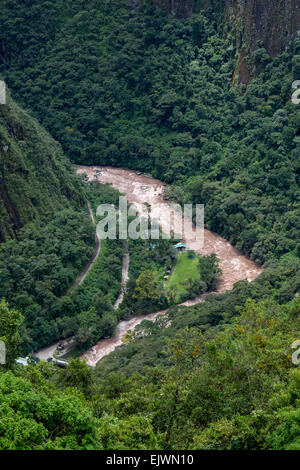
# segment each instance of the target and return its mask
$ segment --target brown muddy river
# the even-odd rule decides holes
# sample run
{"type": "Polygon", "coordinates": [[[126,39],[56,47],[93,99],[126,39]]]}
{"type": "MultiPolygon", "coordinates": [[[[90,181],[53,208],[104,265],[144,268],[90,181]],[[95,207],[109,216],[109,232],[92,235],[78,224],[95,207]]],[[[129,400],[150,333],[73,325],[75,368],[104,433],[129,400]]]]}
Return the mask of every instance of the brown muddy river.
{"type": "MultiPolygon", "coordinates": [[[[182,225],[184,220],[180,214],[174,213],[169,203],[161,197],[165,186],[161,181],[144,175],[139,175],[134,171],[110,167],[91,166],[93,167],[79,166],[76,172],[87,174],[89,180],[97,180],[101,183],[110,183],[116,189],[125,195],[130,203],[142,204],[147,203],[155,207],[163,230],[167,228],[171,219],[172,223],[171,228],[176,228],[182,225]]],[[[204,237],[199,233],[200,228],[185,226],[184,241],[190,248],[203,255],[215,253],[219,259],[219,264],[223,274],[218,286],[218,292],[232,289],[234,284],[241,280],[253,281],[263,270],[231,245],[227,240],[208,230],[204,229],[204,237]]],[[[132,329],[144,319],[154,320],[158,314],[166,312],[162,311],[144,316],[133,317],[129,320],[120,322],[113,337],[101,340],[81,357],[90,365],[95,366],[98,361],[122,344],[122,338],[128,330],[132,329]]],[[[194,305],[204,300],[205,294],[198,298],[186,302],[182,305],[194,305]]]]}

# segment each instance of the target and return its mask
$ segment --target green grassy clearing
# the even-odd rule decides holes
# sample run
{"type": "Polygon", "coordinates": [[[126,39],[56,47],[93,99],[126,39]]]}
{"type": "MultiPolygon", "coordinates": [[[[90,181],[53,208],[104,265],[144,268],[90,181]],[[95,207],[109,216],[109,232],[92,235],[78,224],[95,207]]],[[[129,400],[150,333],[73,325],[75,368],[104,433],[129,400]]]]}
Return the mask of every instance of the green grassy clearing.
{"type": "Polygon", "coordinates": [[[182,293],[186,293],[187,291],[181,283],[185,282],[189,279],[195,280],[199,280],[201,278],[199,270],[199,257],[189,258],[187,251],[177,255],[177,260],[176,264],[171,273],[165,285],[166,289],[168,289],[174,286],[176,287],[178,294],[182,293]]]}

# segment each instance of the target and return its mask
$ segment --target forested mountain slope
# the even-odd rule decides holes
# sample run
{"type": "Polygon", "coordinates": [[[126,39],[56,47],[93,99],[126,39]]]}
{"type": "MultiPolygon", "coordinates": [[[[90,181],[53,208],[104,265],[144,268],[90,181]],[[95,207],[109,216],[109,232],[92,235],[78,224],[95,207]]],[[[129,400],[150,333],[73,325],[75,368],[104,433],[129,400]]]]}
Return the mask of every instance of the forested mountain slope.
{"type": "Polygon", "coordinates": [[[72,207],[80,208],[84,203],[84,198],[82,190],[71,169],[71,165],[67,161],[59,144],[53,140],[45,130],[31,117],[17,106],[7,92],[7,103],[0,106],[0,190],[1,194],[0,205],[0,240],[4,241],[17,236],[20,228],[30,221],[43,218],[51,218],[56,211],[72,207]]]}
{"type": "Polygon", "coordinates": [[[235,34],[237,51],[236,66],[237,77],[240,83],[249,83],[252,74],[256,72],[256,67],[253,52],[263,46],[272,58],[285,51],[291,41],[295,39],[300,27],[300,6],[298,0],[283,0],[279,1],[267,0],[154,0],[155,3],[165,10],[169,14],[174,14],[181,19],[189,17],[194,13],[202,10],[206,16],[214,20],[219,30],[226,34],[230,30],[235,34]]]}
{"type": "Polygon", "coordinates": [[[25,350],[30,351],[41,345],[47,344],[53,334],[55,339],[61,334],[49,325],[53,318],[47,309],[56,299],[65,293],[91,255],[94,245],[94,228],[89,217],[84,186],[75,173],[70,163],[65,156],[59,143],[54,140],[40,124],[13,101],[8,90],[6,104],[0,104],[0,296],[24,312],[25,320],[22,337],[25,350]]]}

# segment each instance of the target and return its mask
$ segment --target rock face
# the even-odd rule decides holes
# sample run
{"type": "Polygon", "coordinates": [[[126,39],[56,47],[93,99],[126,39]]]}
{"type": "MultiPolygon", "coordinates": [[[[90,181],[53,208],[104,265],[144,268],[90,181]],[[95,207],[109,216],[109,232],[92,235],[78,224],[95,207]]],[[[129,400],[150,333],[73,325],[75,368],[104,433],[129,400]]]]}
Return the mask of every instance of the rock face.
{"type": "Polygon", "coordinates": [[[235,79],[242,83],[248,83],[250,80],[251,72],[255,70],[252,52],[261,47],[265,48],[270,57],[274,57],[285,50],[292,39],[294,39],[300,30],[300,0],[226,0],[226,11],[227,23],[233,23],[235,28],[237,49],[240,54],[236,69],[235,79]],[[245,60],[246,56],[250,57],[250,63],[245,60]]]}
{"type": "Polygon", "coordinates": [[[227,13],[234,15],[236,23],[236,29],[239,41],[250,48],[252,51],[258,48],[259,41],[262,41],[265,48],[272,58],[284,50],[290,40],[294,38],[300,29],[300,0],[227,0],[227,13]]]}

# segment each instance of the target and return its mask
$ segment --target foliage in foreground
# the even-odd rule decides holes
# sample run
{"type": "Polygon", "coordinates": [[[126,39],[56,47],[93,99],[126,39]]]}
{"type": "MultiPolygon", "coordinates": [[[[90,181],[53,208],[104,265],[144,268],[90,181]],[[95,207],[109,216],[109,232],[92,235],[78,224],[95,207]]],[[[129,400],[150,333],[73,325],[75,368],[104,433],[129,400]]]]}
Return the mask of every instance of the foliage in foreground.
{"type": "Polygon", "coordinates": [[[256,302],[250,299],[240,311],[240,316],[214,333],[210,330],[204,334],[195,329],[187,329],[174,337],[167,346],[168,367],[161,366],[145,368],[143,375],[135,374],[128,379],[119,372],[97,378],[92,370],[78,360],[73,360],[65,371],[43,363],[36,366],[15,367],[14,372],[0,372],[0,449],[7,449],[231,449],[300,449],[300,371],[291,362],[291,344],[298,338],[300,329],[300,310],[299,297],[283,307],[271,301],[256,302]]]}

